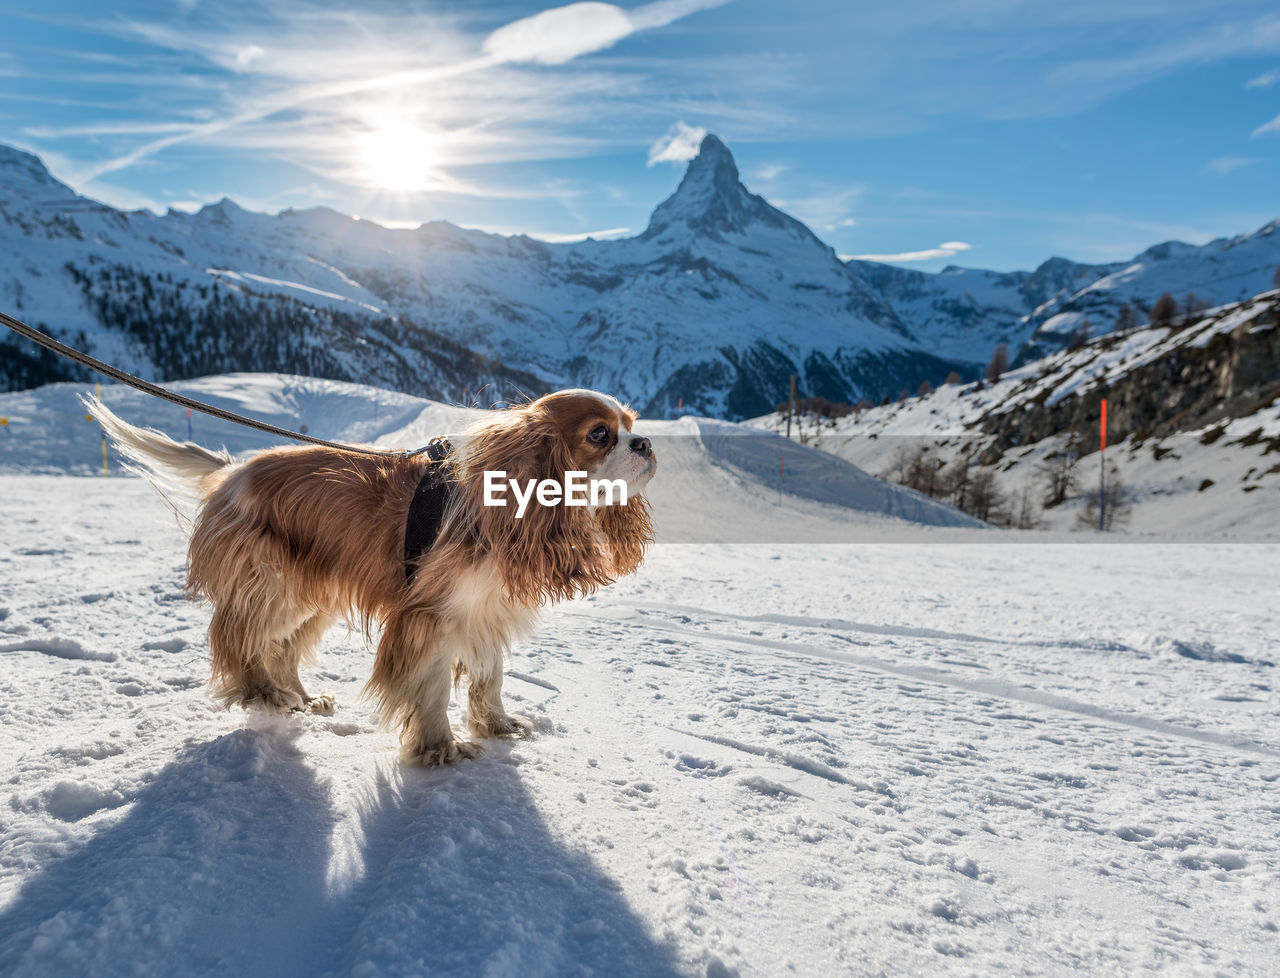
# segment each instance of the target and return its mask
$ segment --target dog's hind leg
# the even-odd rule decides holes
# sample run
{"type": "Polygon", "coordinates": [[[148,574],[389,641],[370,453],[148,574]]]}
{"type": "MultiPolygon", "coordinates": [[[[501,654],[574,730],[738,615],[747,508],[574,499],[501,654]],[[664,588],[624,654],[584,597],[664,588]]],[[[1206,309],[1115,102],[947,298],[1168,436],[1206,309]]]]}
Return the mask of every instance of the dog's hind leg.
{"type": "Polygon", "coordinates": [[[280,687],[273,677],[268,664],[275,651],[273,638],[261,616],[243,608],[239,602],[229,600],[215,606],[209,629],[209,641],[212,663],[212,686],[216,696],[229,706],[236,703],[247,706],[256,704],[280,711],[305,708],[305,703],[297,691],[280,687]]]}
{"type": "Polygon", "coordinates": [[[334,695],[328,692],[312,697],[304,688],[298,673],[299,662],[313,660],[315,646],[330,623],[329,615],[315,614],[302,622],[288,637],[273,643],[267,668],[277,688],[295,693],[301,698],[303,704],[301,708],[311,712],[326,714],[332,713],[336,705],[334,695]]]}

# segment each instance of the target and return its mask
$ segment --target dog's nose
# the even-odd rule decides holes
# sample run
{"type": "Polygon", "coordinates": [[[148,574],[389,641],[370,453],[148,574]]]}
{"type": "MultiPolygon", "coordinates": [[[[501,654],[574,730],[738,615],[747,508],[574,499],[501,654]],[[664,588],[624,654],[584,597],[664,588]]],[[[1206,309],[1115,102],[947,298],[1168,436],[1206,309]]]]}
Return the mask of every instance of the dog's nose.
{"type": "Polygon", "coordinates": [[[650,438],[644,437],[633,437],[630,443],[631,450],[642,457],[650,457],[652,453],[650,438]]]}

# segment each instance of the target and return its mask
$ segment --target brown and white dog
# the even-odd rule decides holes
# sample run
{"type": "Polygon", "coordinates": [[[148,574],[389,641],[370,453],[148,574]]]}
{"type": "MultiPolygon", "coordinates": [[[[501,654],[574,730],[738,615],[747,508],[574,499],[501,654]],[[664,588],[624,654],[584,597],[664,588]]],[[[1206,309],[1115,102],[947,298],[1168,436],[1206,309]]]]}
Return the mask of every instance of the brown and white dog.
{"type": "Polygon", "coordinates": [[[369,685],[383,721],[399,725],[405,759],[428,766],[479,755],[482,746],[457,738],[448,717],[449,690],[464,675],[469,679],[467,720],[475,739],[527,734],[529,721],[506,713],[501,698],[504,652],[531,630],[541,604],[587,594],[636,569],[653,537],[649,507],[641,492],[657,468],[650,441],[630,433],[637,414],[605,394],[571,389],[492,414],[442,463],[423,456],[370,456],[319,446],[267,449],[243,461],[125,423],[95,399],[85,403],[119,449],[167,497],[184,496],[199,505],[190,527],[187,591],[213,603],[209,635],[213,688],[224,701],[279,710],[332,711],[332,695],[309,696],[297,672],[334,618],[363,623],[366,635],[383,628],[369,685]],[[529,505],[519,518],[513,506],[485,505],[485,471],[505,471],[507,479],[564,482],[566,471],[585,472],[593,479],[625,480],[628,489],[626,505],[529,505]],[[405,520],[418,483],[432,464],[447,465],[452,483],[433,544],[406,574],[405,520]]]}

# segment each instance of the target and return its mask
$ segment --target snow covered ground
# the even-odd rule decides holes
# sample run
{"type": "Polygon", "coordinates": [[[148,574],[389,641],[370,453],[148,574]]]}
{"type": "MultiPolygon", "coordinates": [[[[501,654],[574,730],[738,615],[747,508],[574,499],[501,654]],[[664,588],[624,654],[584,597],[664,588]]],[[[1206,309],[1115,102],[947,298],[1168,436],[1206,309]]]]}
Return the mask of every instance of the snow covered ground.
{"type": "MultiPolygon", "coordinates": [[[[1272,974],[1280,937],[1280,732],[1275,685],[1280,547],[1272,545],[1068,544],[988,529],[922,528],[914,543],[659,543],[639,573],[589,599],[554,608],[508,664],[511,705],[535,718],[534,740],[490,743],[484,759],[432,772],[405,767],[359,694],[372,662],[357,634],[332,630],[307,685],[338,694],[336,715],[275,717],[220,709],[205,695],[207,610],[182,598],[183,540],[168,510],[140,480],[52,474],[79,462],[78,428],[43,414],[51,446],[38,458],[6,442],[0,479],[6,510],[0,557],[0,812],[0,970],[3,974],[462,975],[1102,974],[1272,974]]],[[[884,509],[858,514],[858,499],[778,496],[746,439],[725,447],[699,431],[654,481],[657,520],[750,522],[843,539],[857,519],[894,541],[884,509]],[[697,485],[718,478],[707,510],[690,509],[697,485]]],[[[461,420],[458,410],[385,397],[376,410],[359,388],[319,389],[334,428],[406,440],[461,420]]],[[[303,401],[286,381],[210,378],[207,391],[281,421],[303,401]]],[[[33,434],[46,402],[31,394],[0,397],[0,410],[33,434]]]]}

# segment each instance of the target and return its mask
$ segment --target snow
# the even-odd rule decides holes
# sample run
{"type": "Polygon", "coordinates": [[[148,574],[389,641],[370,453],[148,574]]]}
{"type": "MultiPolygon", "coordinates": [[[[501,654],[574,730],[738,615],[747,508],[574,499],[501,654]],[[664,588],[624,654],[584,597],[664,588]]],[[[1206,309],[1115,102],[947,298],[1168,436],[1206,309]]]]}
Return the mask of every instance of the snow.
{"type": "MultiPolygon", "coordinates": [[[[815,449],[838,456],[875,475],[889,474],[901,449],[929,445],[945,463],[963,454],[979,457],[992,440],[988,423],[1038,406],[1059,404],[1075,397],[1097,397],[1137,370],[1167,358],[1174,365],[1185,350],[1205,348],[1215,336],[1266,331],[1271,323],[1249,324],[1274,313],[1280,291],[1270,290],[1241,303],[1206,310],[1202,320],[1186,327],[1149,327],[1098,338],[1076,350],[1060,351],[1008,371],[995,383],[945,385],[927,394],[829,421],[810,417],[799,421],[796,436],[815,449]]],[[[1280,401],[1268,401],[1263,390],[1246,415],[1153,439],[1130,436],[1110,442],[1106,460],[1116,467],[1133,501],[1132,519],[1116,530],[1124,536],[1168,541],[1280,540],[1280,509],[1274,498],[1280,487],[1280,468],[1269,440],[1280,435],[1280,401]]],[[[1040,465],[1067,445],[1070,432],[1062,431],[1006,449],[996,468],[1000,489],[1014,497],[1025,487],[1038,499],[1044,486],[1040,465]]],[[[1062,505],[1040,513],[1044,527],[1059,533],[1077,529],[1076,519],[1102,468],[1095,436],[1088,438],[1078,468],[1080,489],[1062,505]]],[[[785,416],[773,413],[745,423],[773,434],[785,429],[785,416]]]]}
{"type": "MultiPolygon", "coordinates": [[[[1067,545],[991,529],[919,527],[917,542],[866,542],[661,542],[637,573],[589,599],[555,607],[508,663],[506,695],[536,726],[533,740],[489,743],[483,759],[429,772],[403,766],[360,693],[372,660],[356,632],[332,629],[306,682],[337,694],[337,714],[275,717],[218,708],[205,693],[207,609],[183,599],[183,539],[166,507],[140,479],[94,477],[75,453],[97,441],[58,409],[73,392],[57,387],[0,398],[0,410],[30,426],[22,454],[7,440],[0,483],[8,509],[0,555],[0,777],[8,787],[0,833],[0,961],[6,974],[680,975],[1273,973],[1279,912],[1280,844],[1274,796],[1280,761],[1275,685],[1280,609],[1272,598],[1280,557],[1277,545],[1067,545]]],[[[714,530],[820,527],[839,540],[851,523],[910,525],[840,498],[806,499],[768,483],[763,466],[779,440],[688,418],[665,426],[653,504],[661,533],[687,541],[698,523],[714,530]]],[[[193,382],[204,396],[331,435],[362,429],[383,442],[465,423],[470,411],[350,386],[243,374],[193,382]]],[[[158,422],[171,407],[108,388],[108,402],[125,416],[158,422]]],[[[196,419],[198,440],[244,450],[258,435],[196,419]]],[[[826,472],[799,447],[784,462],[826,472]]]]}

